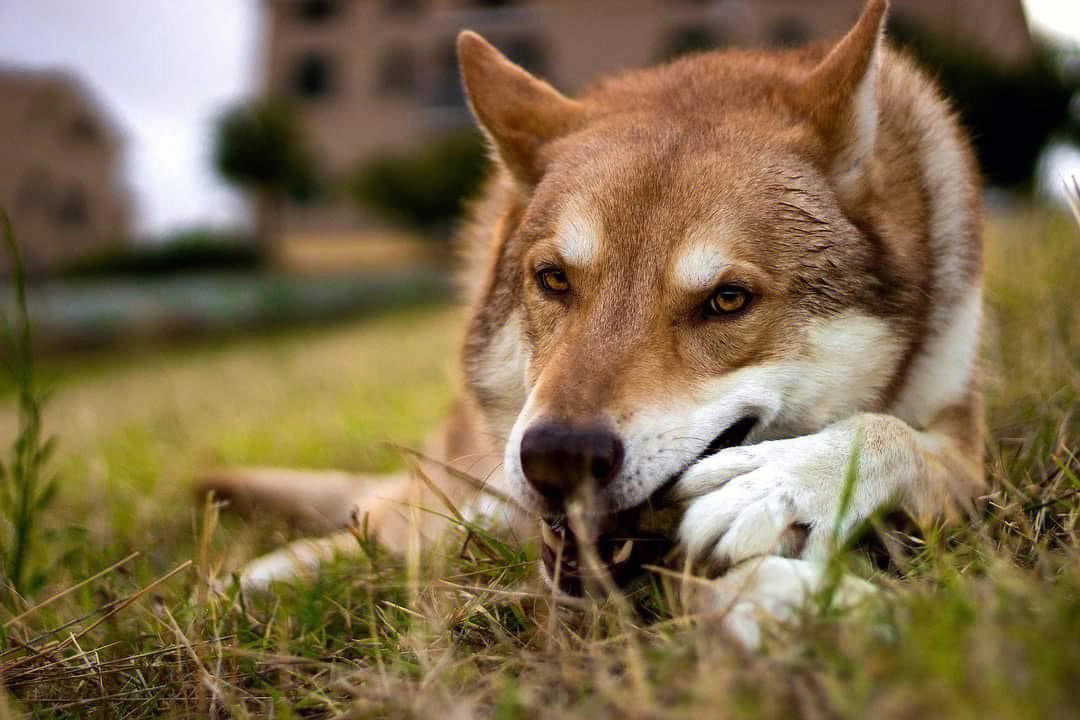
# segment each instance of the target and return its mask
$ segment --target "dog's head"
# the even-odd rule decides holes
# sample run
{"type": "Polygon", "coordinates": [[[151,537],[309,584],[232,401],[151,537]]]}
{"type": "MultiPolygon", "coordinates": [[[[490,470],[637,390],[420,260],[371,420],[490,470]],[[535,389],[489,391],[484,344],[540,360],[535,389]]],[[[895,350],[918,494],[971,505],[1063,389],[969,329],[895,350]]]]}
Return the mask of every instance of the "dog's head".
{"type": "Polygon", "coordinates": [[[505,474],[510,490],[548,517],[561,517],[574,502],[608,518],[643,505],[689,465],[712,451],[749,441],[812,431],[837,418],[881,401],[896,370],[903,330],[882,318],[908,301],[902,266],[882,260],[872,193],[878,123],[877,86],[885,1],[872,0],[857,24],[838,44],[790,52],[725,52],[692,57],[658,69],[615,78],[572,100],[513,64],[479,36],[465,31],[457,44],[469,102],[502,170],[486,253],[488,277],[476,295],[465,355],[467,381],[497,434],[506,436],[505,474]]]}

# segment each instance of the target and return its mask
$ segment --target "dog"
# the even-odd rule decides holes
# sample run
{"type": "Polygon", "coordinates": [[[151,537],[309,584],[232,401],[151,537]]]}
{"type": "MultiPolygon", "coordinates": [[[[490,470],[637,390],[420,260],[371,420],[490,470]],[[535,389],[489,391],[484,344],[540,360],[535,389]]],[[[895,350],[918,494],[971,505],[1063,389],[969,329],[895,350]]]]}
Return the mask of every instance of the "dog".
{"type": "MultiPolygon", "coordinates": [[[[968,139],[932,81],[883,39],[887,1],[870,0],[853,28],[839,41],[790,50],[726,50],[695,54],[666,65],[604,79],[573,99],[512,63],[479,35],[464,30],[456,45],[469,106],[492,151],[493,174],[461,231],[468,313],[461,354],[462,393],[425,455],[442,461],[419,478],[334,478],[320,485],[308,475],[255,470],[215,472],[200,486],[243,506],[288,512],[340,526],[363,515],[373,536],[399,550],[439,531],[437,515],[417,508],[465,508],[525,527],[540,517],[544,574],[554,587],[579,592],[593,568],[619,585],[626,573],[678,551],[684,562],[720,578],[714,597],[727,597],[723,580],[737,578],[756,600],[733,615],[761,608],[780,615],[820,584],[831,547],[884,509],[898,510],[918,522],[960,518],[983,487],[981,394],[977,357],[982,300],[980,181],[968,139]]],[[[303,542],[250,564],[243,581],[260,586],[356,546],[348,534],[303,542]]]]}

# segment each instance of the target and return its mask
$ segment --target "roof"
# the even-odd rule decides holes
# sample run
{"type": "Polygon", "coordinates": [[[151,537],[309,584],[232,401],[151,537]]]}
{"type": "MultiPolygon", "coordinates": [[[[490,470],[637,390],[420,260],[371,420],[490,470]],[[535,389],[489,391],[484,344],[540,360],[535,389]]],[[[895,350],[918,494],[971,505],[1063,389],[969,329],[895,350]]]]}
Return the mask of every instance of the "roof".
{"type": "Polygon", "coordinates": [[[0,63],[0,125],[10,128],[17,127],[24,122],[25,114],[34,112],[36,105],[38,111],[47,114],[63,108],[74,108],[93,120],[108,142],[115,145],[125,145],[127,134],[117,118],[100,99],[85,80],[72,71],[64,68],[33,68],[0,63]]]}

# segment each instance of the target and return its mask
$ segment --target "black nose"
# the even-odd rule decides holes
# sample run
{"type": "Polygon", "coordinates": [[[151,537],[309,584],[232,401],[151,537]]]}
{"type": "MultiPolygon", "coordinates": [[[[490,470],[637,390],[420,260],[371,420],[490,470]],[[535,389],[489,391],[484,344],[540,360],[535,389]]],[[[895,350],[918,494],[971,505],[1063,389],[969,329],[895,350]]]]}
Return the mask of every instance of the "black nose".
{"type": "Polygon", "coordinates": [[[624,448],[618,436],[609,430],[596,427],[578,427],[552,422],[543,422],[527,430],[521,441],[520,456],[524,475],[531,485],[549,501],[562,501],[585,483],[593,483],[597,488],[605,486],[617,473],[622,465],[624,448]]]}

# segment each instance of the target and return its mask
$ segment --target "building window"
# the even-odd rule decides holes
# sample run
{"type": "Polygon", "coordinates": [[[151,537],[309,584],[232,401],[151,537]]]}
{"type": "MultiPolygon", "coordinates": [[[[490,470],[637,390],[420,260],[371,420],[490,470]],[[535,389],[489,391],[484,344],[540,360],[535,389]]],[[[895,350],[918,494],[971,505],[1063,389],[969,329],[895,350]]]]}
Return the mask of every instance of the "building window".
{"type": "Polygon", "coordinates": [[[416,91],[417,81],[416,65],[413,52],[407,47],[391,47],[383,53],[379,60],[376,78],[376,89],[378,93],[386,95],[410,95],[416,91]]]}
{"type": "Polygon", "coordinates": [[[465,98],[458,72],[455,44],[451,41],[444,45],[435,58],[436,78],[431,101],[433,106],[456,108],[465,106],[465,98]]]}
{"type": "Polygon", "coordinates": [[[711,50],[721,47],[725,44],[722,35],[712,27],[700,24],[693,24],[675,28],[668,33],[659,53],[659,60],[670,60],[689,53],[711,50]]]}
{"type": "Polygon", "coordinates": [[[542,45],[535,38],[522,36],[512,39],[504,45],[505,54],[512,61],[529,71],[536,74],[546,74],[546,54],[542,45]]]}
{"type": "Polygon", "coordinates": [[[301,0],[297,9],[299,17],[305,21],[315,23],[327,20],[333,16],[338,10],[338,2],[335,0],[301,0]]]}
{"type": "Polygon", "coordinates": [[[286,189],[286,193],[290,201],[299,207],[312,207],[318,205],[327,199],[328,193],[323,180],[310,173],[295,179],[289,183],[286,189]]]}
{"type": "Polygon", "coordinates": [[[85,114],[80,114],[74,118],[69,127],[69,135],[71,139],[79,143],[92,144],[97,142],[100,136],[97,124],[91,117],[85,114]]]}
{"type": "Polygon", "coordinates": [[[16,192],[15,207],[22,211],[47,210],[51,207],[53,200],[53,189],[49,172],[43,168],[36,168],[29,171],[21,181],[16,192]]]}
{"type": "Polygon", "coordinates": [[[85,191],[82,186],[76,183],[68,186],[63,192],[57,212],[57,218],[62,225],[80,226],[85,224],[89,217],[88,203],[85,191]]]}
{"type": "Polygon", "coordinates": [[[331,63],[327,56],[321,53],[309,53],[301,57],[296,66],[294,80],[295,93],[304,98],[315,99],[327,95],[331,90],[332,78],[331,63]]]}
{"type": "Polygon", "coordinates": [[[774,46],[787,48],[800,46],[811,40],[811,33],[805,21],[795,16],[782,16],[773,21],[770,27],[770,41],[774,46]]]}
{"type": "MultiPolygon", "coordinates": [[[[465,98],[460,79],[454,42],[448,40],[434,58],[434,65],[436,69],[431,104],[438,107],[464,108],[465,98]]],[[[520,35],[507,40],[495,42],[509,59],[533,73],[544,74],[547,63],[546,53],[542,44],[532,36],[520,35]]]]}
{"type": "Polygon", "coordinates": [[[423,0],[384,0],[383,5],[383,11],[385,15],[404,16],[417,15],[423,10],[424,6],[423,0]]]}

